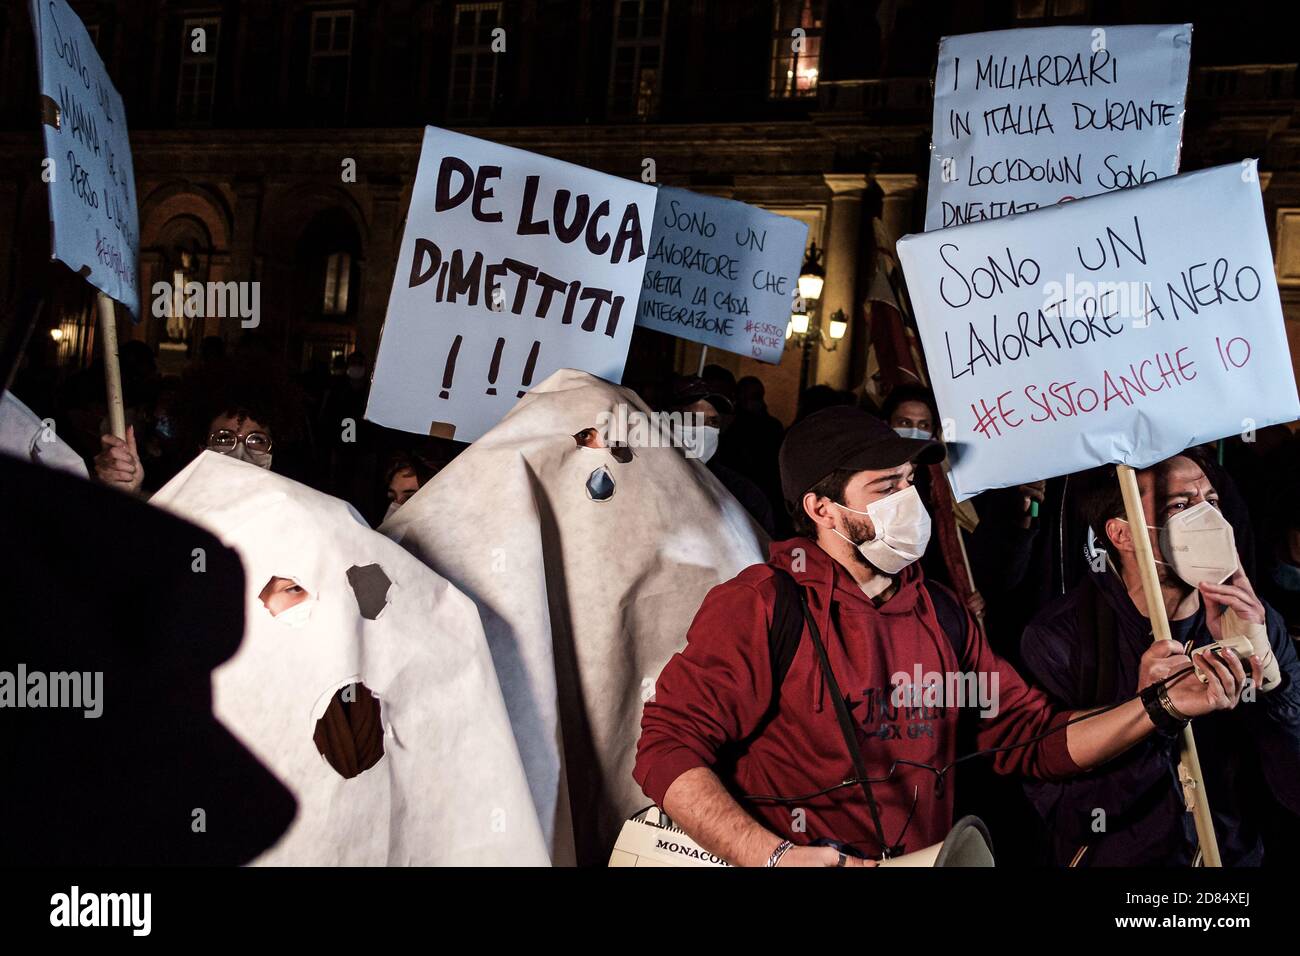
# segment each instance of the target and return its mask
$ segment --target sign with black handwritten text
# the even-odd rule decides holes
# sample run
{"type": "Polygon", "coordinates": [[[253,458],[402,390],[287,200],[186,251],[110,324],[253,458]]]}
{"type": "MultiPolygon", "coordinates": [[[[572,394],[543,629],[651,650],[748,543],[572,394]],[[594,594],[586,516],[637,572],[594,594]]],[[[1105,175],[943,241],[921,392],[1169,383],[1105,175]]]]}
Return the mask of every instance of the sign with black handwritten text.
{"type": "Polygon", "coordinates": [[[897,244],[952,456],[953,487],[961,501],[987,489],[1021,484],[1112,462],[1143,468],[1194,445],[1298,419],[1300,410],[1254,159],[1017,216],[908,236],[897,244]]]}
{"type": "Polygon", "coordinates": [[[122,102],[95,47],[81,21],[64,0],[31,0],[31,13],[36,42],[41,112],[46,153],[42,166],[42,178],[48,185],[53,258],[61,261],[95,287],[125,306],[137,321],[140,314],[138,267],[139,230],[135,184],[125,112],[122,102]]]}
{"type": "Polygon", "coordinates": [[[495,425],[527,390],[561,368],[578,368],[617,384],[622,377],[644,271],[656,189],[547,157],[428,126],[425,134],[375,367],[366,418],[384,426],[471,442],[495,425]]]}
{"type": "Polygon", "coordinates": [[[642,291],[637,310],[637,324],[679,337],[774,364],[781,360],[808,229],[805,223],[732,200],[702,195],[678,188],[662,187],[659,191],[642,291]]]}
{"type": "Polygon", "coordinates": [[[1191,24],[1119,26],[1064,26],[1010,30],[946,37],[941,41],[935,83],[931,158],[925,227],[927,231],[1003,216],[1140,184],[1177,173],[1191,42],[1191,24]]]}

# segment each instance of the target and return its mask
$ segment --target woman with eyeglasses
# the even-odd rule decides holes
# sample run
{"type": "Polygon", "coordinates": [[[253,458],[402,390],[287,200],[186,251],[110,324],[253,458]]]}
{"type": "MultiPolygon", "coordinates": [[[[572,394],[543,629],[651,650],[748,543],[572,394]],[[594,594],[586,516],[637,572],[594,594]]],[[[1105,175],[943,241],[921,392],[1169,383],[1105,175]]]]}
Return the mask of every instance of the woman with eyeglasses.
{"type": "MultiPolygon", "coordinates": [[[[203,448],[233,457],[267,469],[271,468],[273,440],[270,427],[256,417],[257,413],[237,405],[218,414],[210,420],[203,448]]],[[[136,445],[134,427],[129,427],[125,441],[107,433],[100,438],[104,449],[95,459],[95,474],[100,481],[133,494],[140,492],[144,479],[144,470],[136,445]]]]}

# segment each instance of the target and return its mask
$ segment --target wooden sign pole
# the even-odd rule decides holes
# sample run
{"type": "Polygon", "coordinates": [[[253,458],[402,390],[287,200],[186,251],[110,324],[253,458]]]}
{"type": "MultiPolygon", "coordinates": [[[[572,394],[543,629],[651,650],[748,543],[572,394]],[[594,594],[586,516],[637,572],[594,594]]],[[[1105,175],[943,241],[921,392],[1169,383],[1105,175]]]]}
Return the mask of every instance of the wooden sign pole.
{"type": "MultiPolygon", "coordinates": [[[[1138,565],[1154,640],[1172,640],[1163,600],[1135,470],[1128,465],[1119,464],[1117,470],[1128,522],[1132,533],[1138,565]]],[[[1205,867],[1222,867],[1221,860],[1192,729],[1189,725],[1183,728],[1180,761],[1180,778],[1191,791],[1194,819],[1205,867]]]]}
{"type": "Polygon", "coordinates": [[[120,369],[114,301],[102,291],[97,296],[97,308],[101,341],[101,350],[104,366],[108,415],[112,434],[117,438],[125,440],[126,430],[120,369]]]}

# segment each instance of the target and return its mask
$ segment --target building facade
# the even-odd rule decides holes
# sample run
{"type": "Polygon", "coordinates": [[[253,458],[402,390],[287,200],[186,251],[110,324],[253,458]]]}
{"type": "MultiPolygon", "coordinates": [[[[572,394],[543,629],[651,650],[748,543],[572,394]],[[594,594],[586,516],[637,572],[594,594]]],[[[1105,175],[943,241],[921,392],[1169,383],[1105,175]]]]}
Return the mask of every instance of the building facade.
{"type": "MultiPolygon", "coordinates": [[[[499,0],[490,3],[435,0],[78,0],[74,3],[124,97],[132,138],[141,234],[142,321],[122,334],[149,342],[165,371],[182,367],[204,335],[234,340],[245,333],[237,319],[189,319],[165,302],[155,317],[150,291],[157,281],[258,281],[262,338],[295,372],[355,350],[375,356],[424,125],[439,125],[602,170],[753,203],[803,220],[826,257],[820,315],[843,309],[850,327],[838,342],[809,341],[805,363],[797,335],[779,367],[710,350],[709,360],[764,379],[772,412],[789,422],[801,383],[856,389],[867,374],[870,315],[867,300],[881,247],[922,226],[933,76],[938,40],[943,35],[1050,23],[1194,22],[1195,27],[1182,165],[1185,171],[1257,155],[1294,358],[1300,361],[1300,151],[1295,46],[1282,31],[1259,31],[1222,4],[1040,0],[961,2],[818,0],[499,0]]],[[[7,83],[0,99],[0,244],[0,296],[9,304],[36,278],[51,288],[43,336],[55,331],[59,363],[82,368],[94,354],[90,294],[60,266],[50,264],[32,39],[26,0],[6,0],[0,8],[0,57],[7,83]]],[[[626,377],[634,383],[698,365],[700,346],[638,328],[626,377]]]]}

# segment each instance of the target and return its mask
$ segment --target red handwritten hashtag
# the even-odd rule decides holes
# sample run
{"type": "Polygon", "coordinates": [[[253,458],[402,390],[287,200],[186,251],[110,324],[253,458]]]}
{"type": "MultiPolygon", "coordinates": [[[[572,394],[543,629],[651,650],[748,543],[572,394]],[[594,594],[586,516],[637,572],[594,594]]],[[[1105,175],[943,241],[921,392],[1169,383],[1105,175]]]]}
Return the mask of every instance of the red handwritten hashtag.
{"type": "Polygon", "coordinates": [[[983,408],[982,413],[973,402],[971,408],[976,418],[975,430],[988,438],[1002,435],[997,420],[997,407],[991,408],[985,400],[981,399],[979,403],[983,408]],[[993,429],[994,434],[990,436],[989,429],[993,429]]]}

